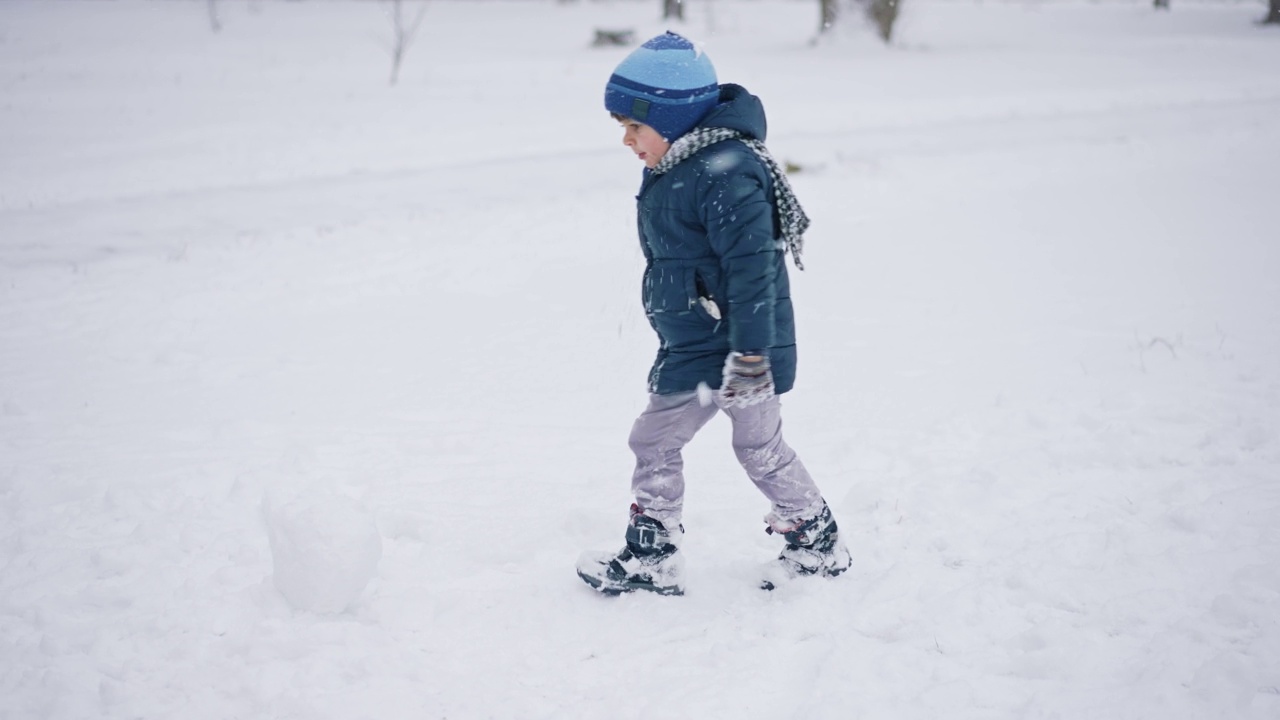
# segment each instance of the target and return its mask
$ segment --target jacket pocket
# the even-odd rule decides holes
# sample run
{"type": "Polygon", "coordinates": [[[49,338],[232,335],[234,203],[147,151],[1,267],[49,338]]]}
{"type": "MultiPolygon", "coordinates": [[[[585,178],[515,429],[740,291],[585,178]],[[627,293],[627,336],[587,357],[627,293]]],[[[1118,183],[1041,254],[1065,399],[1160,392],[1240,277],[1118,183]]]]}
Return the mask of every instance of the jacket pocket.
{"type": "Polygon", "coordinates": [[[714,277],[707,277],[710,273],[705,270],[694,267],[689,269],[689,280],[686,288],[689,295],[690,306],[699,317],[708,322],[715,324],[720,323],[724,316],[724,310],[720,305],[716,293],[717,284],[714,277]]]}

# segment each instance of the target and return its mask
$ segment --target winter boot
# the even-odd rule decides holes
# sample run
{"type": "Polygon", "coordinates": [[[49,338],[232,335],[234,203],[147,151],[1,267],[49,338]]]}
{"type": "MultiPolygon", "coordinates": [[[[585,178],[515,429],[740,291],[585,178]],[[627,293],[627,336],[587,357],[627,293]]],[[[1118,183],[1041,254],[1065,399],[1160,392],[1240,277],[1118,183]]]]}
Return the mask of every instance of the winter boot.
{"type": "Polygon", "coordinates": [[[838,534],[838,527],[825,501],[818,515],[794,525],[781,523],[772,515],[765,520],[770,523],[765,532],[782,534],[787,544],[775,562],[769,566],[761,586],[764,590],[772,590],[782,584],[798,577],[811,576],[835,577],[851,567],[851,556],[838,534]]]}
{"type": "Polygon", "coordinates": [[[683,534],[682,525],[674,532],[667,529],[661,522],[644,514],[642,508],[633,503],[626,533],[626,546],[617,553],[584,553],[577,563],[577,573],[584,581],[603,594],[612,596],[637,590],[649,591],[664,595],[683,595],[683,559],[677,547],[683,534]]]}

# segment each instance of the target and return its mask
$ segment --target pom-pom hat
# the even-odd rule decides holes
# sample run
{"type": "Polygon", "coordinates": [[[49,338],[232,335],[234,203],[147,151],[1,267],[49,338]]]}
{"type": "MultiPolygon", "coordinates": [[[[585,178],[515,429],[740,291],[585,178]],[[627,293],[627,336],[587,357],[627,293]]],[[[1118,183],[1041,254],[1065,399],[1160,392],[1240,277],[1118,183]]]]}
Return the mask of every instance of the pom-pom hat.
{"type": "Polygon", "coordinates": [[[668,32],[649,40],[626,57],[617,67],[607,83],[605,94],[605,107],[611,113],[636,120],[650,126],[668,141],[674,141],[694,127],[718,103],[719,89],[715,71],[710,59],[685,38],[675,33],[668,32]]]}

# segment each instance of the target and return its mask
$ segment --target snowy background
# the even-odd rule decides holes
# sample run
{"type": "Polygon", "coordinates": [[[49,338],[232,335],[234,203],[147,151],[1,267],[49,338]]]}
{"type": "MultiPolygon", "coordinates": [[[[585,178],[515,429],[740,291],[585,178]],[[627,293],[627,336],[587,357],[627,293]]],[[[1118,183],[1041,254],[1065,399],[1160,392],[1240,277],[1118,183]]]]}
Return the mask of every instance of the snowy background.
{"type": "Polygon", "coordinates": [[[631,462],[626,440],[656,343],[639,307],[640,256],[632,211],[640,169],[601,107],[604,79],[628,50],[588,47],[595,27],[661,32],[657,2],[431,2],[396,88],[388,85],[388,5],[356,2],[223,3],[216,35],[200,2],[6,2],[0,3],[0,718],[334,718],[960,718],[1274,719],[1280,715],[1280,29],[1257,27],[1261,3],[1109,3],[908,1],[895,46],[886,48],[849,16],[830,41],[811,48],[816,2],[692,0],[682,29],[703,42],[724,81],[741,82],[766,101],[773,153],[802,167],[792,181],[812,218],[805,273],[793,273],[801,356],[798,388],[785,399],[788,436],[825,491],[856,558],[850,574],[769,594],[754,587],[779,541],[762,533],[767,505],[737,468],[720,418],[688,448],[688,596],[600,598],[573,575],[579,552],[621,547],[631,462]]]}

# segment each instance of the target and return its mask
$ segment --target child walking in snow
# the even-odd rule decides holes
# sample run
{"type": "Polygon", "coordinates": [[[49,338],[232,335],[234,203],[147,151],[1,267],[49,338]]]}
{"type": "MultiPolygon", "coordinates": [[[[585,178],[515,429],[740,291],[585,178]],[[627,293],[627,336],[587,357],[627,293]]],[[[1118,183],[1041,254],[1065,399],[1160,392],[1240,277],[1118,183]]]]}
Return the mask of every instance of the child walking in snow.
{"type": "Polygon", "coordinates": [[[851,565],[830,510],[803,464],[782,438],[779,395],[792,389],[796,370],[794,324],[785,257],[787,251],[801,270],[802,234],[809,224],[782,171],[765,148],[766,121],[761,101],[736,84],[719,84],[709,58],[679,34],[667,33],[648,41],[619,64],[606,85],[605,108],[624,128],[623,142],[646,165],[638,198],[638,231],[646,261],[642,297],[647,316],[661,342],[649,376],[649,404],[633,425],[629,443],[637,459],[631,485],[635,498],[621,552],[583,554],[577,574],[606,595],[639,590],[678,595],[684,593],[681,520],[684,491],[681,450],[713,416],[722,411],[733,421],[732,447],[748,476],[773,505],[765,519],[767,532],[781,534],[787,543],[761,583],[765,589],[799,576],[836,576],[851,565]],[[713,402],[704,402],[700,387],[714,390],[713,402]]]}

